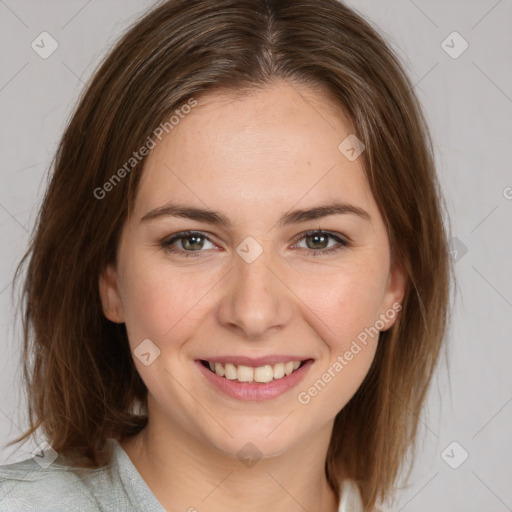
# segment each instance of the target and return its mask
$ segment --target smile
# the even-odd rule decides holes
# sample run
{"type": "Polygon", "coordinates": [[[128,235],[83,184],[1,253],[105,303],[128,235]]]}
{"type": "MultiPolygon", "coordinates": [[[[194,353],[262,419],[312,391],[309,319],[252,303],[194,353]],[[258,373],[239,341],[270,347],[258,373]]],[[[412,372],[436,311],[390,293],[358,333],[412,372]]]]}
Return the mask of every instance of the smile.
{"type": "Polygon", "coordinates": [[[240,364],[212,362],[203,360],[201,363],[217,375],[229,380],[247,383],[255,382],[258,383],[268,383],[272,381],[281,379],[291,374],[302,366],[303,361],[295,361],[281,362],[254,367],[240,364]]]}
{"type": "Polygon", "coordinates": [[[213,388],[228,396],[239,400],[258,401],[274,399],[297,387],[314,363],[312,358],[301,360],[296,356],[279,356],[254,359],[243,357],[234,357],[226,356],[213,358],[195,360],[196,366],[213,388]]]}

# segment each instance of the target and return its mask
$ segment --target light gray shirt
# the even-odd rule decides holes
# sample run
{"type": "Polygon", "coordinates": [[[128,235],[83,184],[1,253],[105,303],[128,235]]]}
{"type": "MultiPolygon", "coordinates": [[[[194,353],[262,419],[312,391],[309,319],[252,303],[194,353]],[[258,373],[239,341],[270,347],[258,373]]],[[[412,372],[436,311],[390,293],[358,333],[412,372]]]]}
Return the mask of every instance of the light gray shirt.
{"type": "MultiPolygon", "coordinates": [[[[44,456],[39,461],[36,456],[21,462],[0,466],[0,512],[53,512],[57,511],[82,512],[166,512],[151,491],[120,444],[115,439],[109,438],[107,447],[112,450],[112,461],[110,465],[93,470],[81,471],[59,463],[59,457],[49,465],[44,463],[44,456]]],[[[353,482],[346,480],[342,487],[342,498],[338,512],[363,512],[359,492],[353,482]]],[[[188,511],[194,511],[193,503],[188,511]]]]}

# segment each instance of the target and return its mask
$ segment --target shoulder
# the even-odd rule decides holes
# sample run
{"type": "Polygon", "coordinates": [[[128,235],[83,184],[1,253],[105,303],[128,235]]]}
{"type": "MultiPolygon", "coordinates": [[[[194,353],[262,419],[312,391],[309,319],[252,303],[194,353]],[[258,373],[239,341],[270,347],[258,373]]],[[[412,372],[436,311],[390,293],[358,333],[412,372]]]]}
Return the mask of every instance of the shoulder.
{"type": "Polygon", "coordinates": [[[34,459],[30,458],[16,463],[0,466],[0,509],[4,512],[42,512],[60,510],[79,510],[85,512],[90,512],[102,510],[114,510],[114,508],[104,507],[101,498],[97,495],[108,488],[108,471],[107,467],[94,470],[78,470],[55,461],[47,467],[34,459]]]}
{"type": "Polygon", "coordinates": [[[54,458],[46,458],[47,452],[41,452],[41,456],[35,455],[31,458],[12,464],[0,466],[0,511],[5,512],[54,512],[58,510],[89,512],[135,512],[143,509],[147,512],[166,512],[146,484],[119,443],[110,437],[107,442],[110,453],[110,464],[94,469],[77,468],[66,463],[66,459],[53,452],[54,458]]]}

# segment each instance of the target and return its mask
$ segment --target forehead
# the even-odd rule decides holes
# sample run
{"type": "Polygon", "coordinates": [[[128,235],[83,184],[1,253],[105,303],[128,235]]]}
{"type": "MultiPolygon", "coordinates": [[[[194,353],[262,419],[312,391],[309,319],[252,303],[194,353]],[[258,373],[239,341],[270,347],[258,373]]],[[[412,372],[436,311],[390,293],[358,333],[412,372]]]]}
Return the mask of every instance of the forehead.
{"type": "Polygon", "coordinates": [[[369,207],[372,199],[362,165],[362,158],[350,162],[338,148],[339,144],[353,132],[353,128],[336,103],[321,91],[294,84],[280,83],[241,94],[220,91],[198,97],[198,105],[185,115],[169,134],[165,135],[146,160],[139,188],[136,210],[158,207],[172,199],[206,205],[218,209],[235,208],[238,213],[256,208],[270,210],[293,206],[297,202],[314,202],[336,199],[355,201],[369,207]]]}

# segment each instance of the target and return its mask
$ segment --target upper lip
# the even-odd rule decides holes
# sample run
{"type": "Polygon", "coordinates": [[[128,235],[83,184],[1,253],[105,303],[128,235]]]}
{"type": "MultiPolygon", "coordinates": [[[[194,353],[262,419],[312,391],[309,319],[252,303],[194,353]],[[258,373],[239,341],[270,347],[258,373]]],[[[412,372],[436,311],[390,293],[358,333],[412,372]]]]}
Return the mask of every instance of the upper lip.
{"type": "Polygon", "coordinates": [[[265,356],[254,358],[243,356],[225,356],[207,357],[199,359],[209,362],[216,363],[230,363],[236,365],[242,365],[255,368],[267,365],[272,365],[278,363],[285,363],[293,361],[305,361],[313,358],[293,355],[273,355],[271,356],[265,356]]]}

